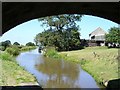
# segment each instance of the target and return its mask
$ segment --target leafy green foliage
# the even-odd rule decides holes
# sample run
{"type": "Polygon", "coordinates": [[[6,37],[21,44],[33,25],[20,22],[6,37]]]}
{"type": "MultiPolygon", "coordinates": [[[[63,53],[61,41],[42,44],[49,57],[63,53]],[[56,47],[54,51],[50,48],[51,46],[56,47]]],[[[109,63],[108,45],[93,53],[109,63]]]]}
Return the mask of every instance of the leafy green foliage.
{"type": "Polygon", "coordinates": [[[120,28],[116,27],[113,27],[109,29],[109,34],[106,34],[105,38],[106,36],[106,41],[109,42],[116,43],[120,43],[120,28]]]}
{"type": "Polygon", "coordinates": [[[51,28],[49,29],[54,28],[58,30],[60,30],[64,28],[65,29],[66,28],[70,28],[74,26],[76,26],[76,22],[74,21],[80,21],[82,16],[83,15],[73,14],[62,14],[64,15],[51,16],[40,18],[39,17],[38,21],[42,21],[42,23],[43,21],[42,26],[45,25],[48,27],[49,27],[51,28]]]}
{"type": "Polygon", "coordinates": [[[19,46],[20,44],[18,42],[14,42],[13,45],[15,45],[19,46]]]}
{"type": "Polygon", "coordinates": [[[20,51],[18,47],[12,46],[14,47],[8,47],[5,51],[11,55],[15,56],[19,55],[20,51]]]}
{"type": "Polygon", "coordinates": [[[35,46],[35,44],[31,42],[26,43],[26,46],[35,46]]]}
{"type": "Polygon", "coordinates": [[[37,34],[35,40],[36,38],[36,41],[40,42],[42,46],[52,46],[56,48],[56,50],[61,51],[66,51],[80,49],[80,36],[79,38],[80,35],[77,28],[70,28],[72,29],[61,31],[63,32],[55,31],[54,32],[51,30],[45,31],[41,33],[37,34]]]}
{"type": "Polygon", "coordinates": [[[3,46],[4,48],[5,49],[2,48],[3,51],[8,47],[11,45],[11,41],[9,40],[5,40],[7,41],[1,42],[0,46],[3,46]]]}
{"type": "Polygon", "coordinates": [[[60,54],[59,56],[58,53],[55,49],[54,47],[47,47],[45,51],[44,56],[54,58],[60,58],[60,54]]]}
{"type": "Polygon", "coordinates": [[[61,51],[66,51],[80,49],[80,37],[79,28],[76,23],[76,21],[80,21],[82,16],[81,15],[73,14],[62,14],[64,15],[51,16],[40,18],[39,17],[38,21],[41,21],[43,26],[45,26],[50,27],[46,30],[44,30],[44,32],[37,34],[34,40],[37,43],[35,44],[39,44],[43,46],[50,46],[55,47],[56,50],[61,51]]]}

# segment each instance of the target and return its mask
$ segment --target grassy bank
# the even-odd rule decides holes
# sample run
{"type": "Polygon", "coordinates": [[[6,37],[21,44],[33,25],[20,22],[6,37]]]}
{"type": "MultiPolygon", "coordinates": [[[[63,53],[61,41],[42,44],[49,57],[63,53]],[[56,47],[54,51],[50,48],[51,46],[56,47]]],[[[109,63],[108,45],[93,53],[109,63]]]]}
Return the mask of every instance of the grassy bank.
{"type": "Polygon", "coordinates": [[[33,76],[22,68],[22,67],[18,65],[15,59],[15,56],[10,54],[14,54],[13,53],[13,50],[12,49],[8,49],[8,51],[4,51],[0,52],[0,73],[1,71],[0,76],[0,86],[13,86],[20,85],[22,83],[27,83],[32,82],[34,84],[36,81],[37,80],[33,77],[35,76],[33,76]],[[11,52],[12,50],[12,53],[11,52]],[[8,53],[9,52],[11,53],[8,53]]]}
{"type": "Polygon", "coordinates": [[[118,79],[118,49],[113,48],[109,49],[106,47],[89,47],[87,48],[86,48],[82,50],[72,51],[66,52],[62,52],[60,53],[66,61],[67,60],[68,60],[76,62],[81,64],[82,68],[92,75],[98,83],[103,84],[107,81],[114,79],[118,79]]]}
{"type": "Polygon", "coordinates": [[[47,50],[50,52],[47,52],[47,56],[50,56],[54,58],[64,58],[62,59],[67,60],[75,62],[79,64],[81,64],[82,68],[94,77],[96,81],[100,84],[105,84],[105,82],[113,79],[118,79],[118,49],[114,48],[109,49],[106,47],[87,47],[87,48],[80,50],[72,51],[60,52],[57,54],[56,54],[53,49],[53,51],[47,50]]]}

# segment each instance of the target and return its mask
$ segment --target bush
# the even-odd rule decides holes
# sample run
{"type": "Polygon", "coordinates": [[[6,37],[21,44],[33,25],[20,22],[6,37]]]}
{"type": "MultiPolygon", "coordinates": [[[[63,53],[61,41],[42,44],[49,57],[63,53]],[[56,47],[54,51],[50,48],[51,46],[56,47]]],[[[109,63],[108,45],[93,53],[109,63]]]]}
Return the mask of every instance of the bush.
{"type": "Polygon", "coordinates": [[[14,42],[13,45],[19,45],[17,46],[21,45],[17,42],[14,42]]]}
{"type": "Polygon", "coordinates": [[[31,42],[26,43],[26,46],[35,46],[35,44],[31,42]]]}
{"type": "Polygon", "coordinates": [[[59,58],[60,58],[60,54],[59,56],[58,54],[54,47],[47,47],[45,51],[45,52],[44,56],[48,57],[59,58]]]}
{"type": "Polygon", "coordinates": [[[14,47],[8,47],[5,51],[11,55],[15,56],[19,55],[20,51],[18,47],[12,46],[14,47]]]}
{"type": "Polygon", "coordinates": [[[0,43],[1,46],[4,46],[5,49],[11,45],[11,41],[10,40],[6,40],[6,41],[0,43]]]}

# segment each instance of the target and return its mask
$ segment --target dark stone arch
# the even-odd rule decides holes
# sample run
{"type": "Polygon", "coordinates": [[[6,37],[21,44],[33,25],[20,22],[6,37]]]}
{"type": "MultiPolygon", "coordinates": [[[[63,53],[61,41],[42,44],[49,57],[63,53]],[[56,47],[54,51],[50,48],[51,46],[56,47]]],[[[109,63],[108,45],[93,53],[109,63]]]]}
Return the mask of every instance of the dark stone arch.
{"type": "Polygon", "coordinates": [[[118,23],[120,23],[119,16],[119,3],[115,2],[107,3],[108,2],[101,3],[95,2],[97,3],[89,2],[3,2],[2,5],[2,34],[9,30],[10,29],[20,24],[30,20],[38,18],[52,15],[67,14],[84,14],[96,16],[111,20],[112,21],[118,23]]]}

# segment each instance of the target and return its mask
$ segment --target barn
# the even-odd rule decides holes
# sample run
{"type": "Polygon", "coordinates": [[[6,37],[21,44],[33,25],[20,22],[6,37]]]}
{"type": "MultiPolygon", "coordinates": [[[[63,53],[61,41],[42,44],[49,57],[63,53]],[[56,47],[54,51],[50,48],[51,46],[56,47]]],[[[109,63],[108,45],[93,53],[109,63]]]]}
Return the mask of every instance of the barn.
{"type": "Polygon", "coordinates": [[[89,46],[104,46],[105,44],[105,34],[107,34],[107,32],[106,32],[100,27],[98,27],[98,28],[94,30],[94,31],[89,34],[90,39],[89,42],[89,46]]]}

